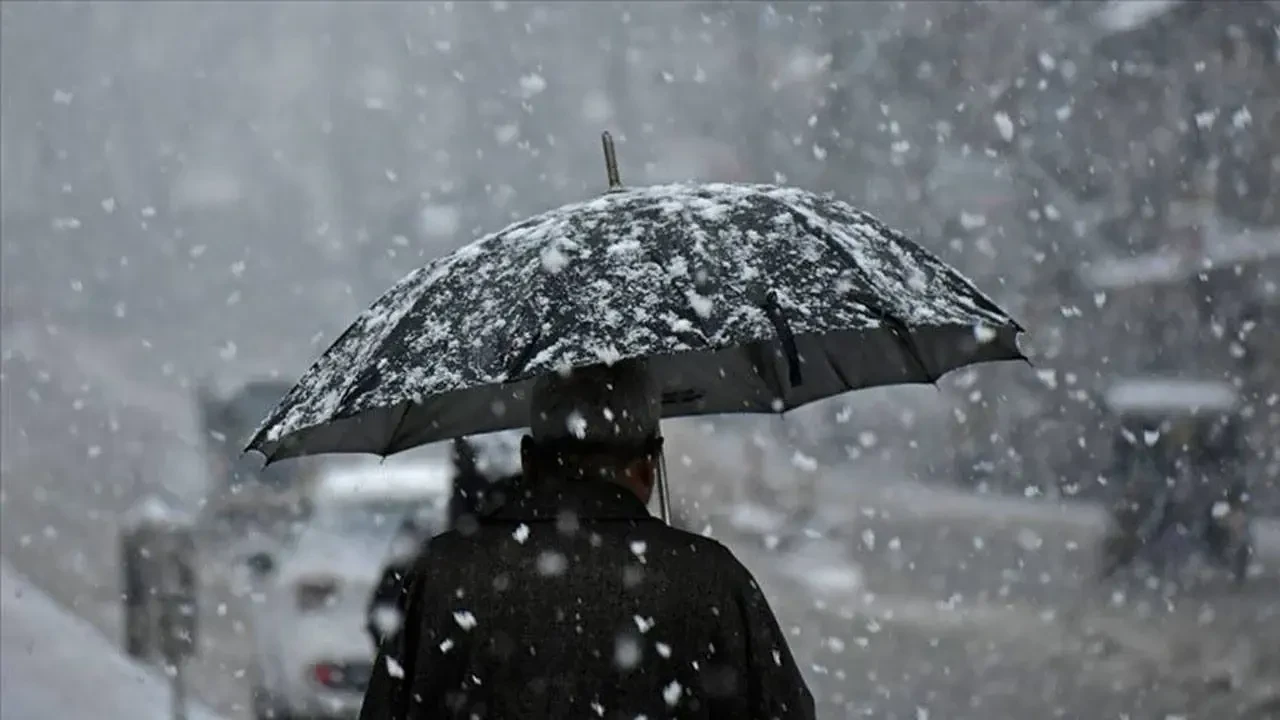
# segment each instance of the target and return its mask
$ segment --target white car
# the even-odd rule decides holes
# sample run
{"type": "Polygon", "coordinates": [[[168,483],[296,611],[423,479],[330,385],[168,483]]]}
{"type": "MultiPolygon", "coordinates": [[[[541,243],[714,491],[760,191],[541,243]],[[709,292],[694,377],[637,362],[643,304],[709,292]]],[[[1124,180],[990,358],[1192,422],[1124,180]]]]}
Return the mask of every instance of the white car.
{"type": "Polygon", "coordinates": [[[258,581],[247,608],[256,653],[250,669],[254,690],[254,710],[256,718],[355,718],[377,653],[366,630],[367,606],[398,531],[407,514],[415,513],[431,527],[443,529],[453,470],[449,461],[441,459],[407,464],[341,463],[323,468],[311,496],[311,510],[302,528],[276,558],[260,553],[249,560],[258,581]]]}

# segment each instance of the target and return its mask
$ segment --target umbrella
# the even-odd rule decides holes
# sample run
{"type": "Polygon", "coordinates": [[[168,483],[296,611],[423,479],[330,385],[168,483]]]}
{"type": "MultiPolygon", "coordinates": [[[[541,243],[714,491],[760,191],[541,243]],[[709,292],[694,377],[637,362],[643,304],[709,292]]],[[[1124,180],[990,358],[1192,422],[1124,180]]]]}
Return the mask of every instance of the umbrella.
{"type": "Polygon", "coordinates": [[[675,184],[630,189],[621,187],[610,139],[604,135],[610,191],[595,199],[558,208],[509,226],[413,272],[377,300],[311,367],[269,416],[248,445],[271,461],[316,453],[352,452],[388,454],[453,437],[524,427],[528,418],[528,391],[538,376],[579,367],[643,357],[661,383],[663,417],[729,413],[778,413],[843,392],[876,385],[933,382],[950,370],[976,362],[1024,359],[1015,340],[1022,328],[957,271],[868,214],[834,199],[790,187],[736,184],[675,184]]]}

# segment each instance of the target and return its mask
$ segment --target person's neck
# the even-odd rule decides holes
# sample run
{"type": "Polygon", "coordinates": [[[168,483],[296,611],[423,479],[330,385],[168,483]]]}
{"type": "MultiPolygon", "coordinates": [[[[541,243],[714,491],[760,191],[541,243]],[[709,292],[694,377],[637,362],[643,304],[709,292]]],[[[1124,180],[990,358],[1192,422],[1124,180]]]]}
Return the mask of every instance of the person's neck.
{"type": "Polygon", "coordinates": [[[606,480],[604,481],[622,488],[647,505],[648,489],[643,486],[631,476],[627,475],[606,480]]]}

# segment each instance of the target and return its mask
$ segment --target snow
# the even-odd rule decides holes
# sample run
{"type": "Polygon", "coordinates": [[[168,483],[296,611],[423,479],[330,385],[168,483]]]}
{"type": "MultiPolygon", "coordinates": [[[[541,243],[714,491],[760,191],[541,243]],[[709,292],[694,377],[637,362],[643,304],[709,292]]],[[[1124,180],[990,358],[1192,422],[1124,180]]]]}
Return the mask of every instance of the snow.
{"type": "Polygon", "coordinates": [[[529,536],[530,530],[528,525],[521,523],[513,533],[513,537],[518,543],[523,544],[529,536]]]}
{"type": "Polygon", "coordinates": [[[430,501],[450,491],[453,469],[447,461],[434,459],[395,463],[386,463],[369,460],[326,464],[317,471],[316,490],[318,495],[330,500],[359,502],[376,499],[430,501]]]}
{"type": "Polygon", "coordinates": [[[431,238],[449,238],[454,236],[461,230],[461,211],[454,205],[427,205],[421,209],[418,220],[420,232],[431,238]]]}
{"type": "Polygon", "coordinates": [[[528,98],[535,96],[545,90],[547,86],[547,81],[543,76],[537,73],[531,73],[520,77],[520,85],[523,97],[528,98]]]}
{"type": "Polygon", "coordinates": [[[461,629],[468,631],[474,628],[477,623],[476,619],[470,611],[463,610],[461,611],[455,611],[453,614],[455,621],[461,629]]]}
{"type": "Polygon", "coordinates": [[[997,112],[994,116],[994,120],[1001,137],[1004,141],[1008,142],[1012,141],[1014,134],[1014,126],[1013,122],[1008,114],[1004,112],[997,112]]]}
{"type": "Polygon", "coordinates": [[[675,707],[678,703],[683,693],[683,689],[681,685],[678,681],[673,681],[664,688],[663,693],[664,699],[669,707],[675,707]]]}
{"type": "Polygon", "coordinates": [[[1122,381],[1112,386],[1106,394],[1107,405],[1118,411],[1134,410],[1171,411],[1198,409],[1230,409],[1238,403],[1238,396],[1235,390],[1225,382],[1186,380],[1171,378],[1145,378],[1122,381]]]}
{"type": "Polygon", "coordinates": [[[1151,284],[1175,282],[1210,269],[1268,260],[1280,256],[1280,231],[1244,229],[1236,232],[1220,227],[1220,220],[1208,219],[1205,233],[1214,240],[1205,244],[1206,255],[1201,258],[1188,258],[1175,252],[1158,251],[1127,258],[1118,258],[1096,263],[1086,272],[1085,278],[1092,288],[1099,290],[1109,290],[1151,284]]]}
{"type": "Polygon", "coordinates": [[[747,534],[756,534],[761,535],[779,532],[786,528],[788,521],[786,514],[774,508],[750,502],[743,502],[736,503],[730,508],[728,521],[731,527],[737,531],[747,534]]]}
{"type": "MultiPolygon", "coordinates": [[[[6,560],[0,559],[0,643],[4,659],[0,664],[0,692],[5,720],[44,720],[54,718],[97,718],[103,720],[135,720],[168,717],[170,702],[169,686],[156,669],[140,665],[124,657],[91,624],[67,611],[10,566],[6,560]]],[[[215,720],[217,716],[202,706],[189,707],[190,720],[215,720]]]]}
{"type": "Polygon", "coordinates": [[[1111,0],[1102,6],[1095,14],[1095,23],[1104,30],[1115,33],[1137,29],[1175,8],[1182,0],[1111,0]]]}

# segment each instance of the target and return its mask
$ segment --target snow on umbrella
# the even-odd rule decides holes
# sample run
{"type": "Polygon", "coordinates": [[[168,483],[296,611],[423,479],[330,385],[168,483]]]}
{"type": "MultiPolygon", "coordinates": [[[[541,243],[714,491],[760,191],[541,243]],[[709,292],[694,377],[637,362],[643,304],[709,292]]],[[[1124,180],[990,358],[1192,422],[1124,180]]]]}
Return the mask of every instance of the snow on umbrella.
{"type": "Polygon", "coordinates": [[[1023,359],[1015,341],[1021,327],[953,268],[867,214],[839,201],[796,189],[765,185],[684,184],[622,189],[607,133],[605,146],[611,189],[601,197],[546,212],[489,235],[410,274],[375,302],[313,365],[268,417],[248,446],[272,460],[321,453],[359,452],[387,455],[444,439],[527,426],[529,388],[536,378],[554,371],[644,357],[662,385],[664,418],[707,414],[780,412],[850,390],[886,384],[933,382],[951,369],[978,362],[1023,359]]]}

